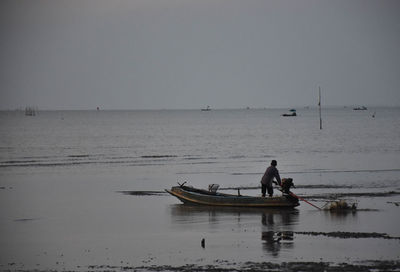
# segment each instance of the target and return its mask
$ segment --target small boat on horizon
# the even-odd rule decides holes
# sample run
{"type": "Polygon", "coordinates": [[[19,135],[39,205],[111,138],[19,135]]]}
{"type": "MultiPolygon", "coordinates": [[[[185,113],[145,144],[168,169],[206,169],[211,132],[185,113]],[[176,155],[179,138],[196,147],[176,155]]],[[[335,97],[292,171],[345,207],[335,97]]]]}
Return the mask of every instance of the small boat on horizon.
{"type": "Polygon", "coordinates": [[[359,107],[356,107],[352,109],[355,110],[357,111],[360,110],[367,110],[367,107],[363,106],[359,107]]]}
{"type": "Polygon", "coordinates": [[[164,190],[175,197],[185,204],[199,205],[216,206],[241,207],[259,207],[282,208],[293,208],[299,205],[299,200],[293,196],[285,194],[281,196],[268,197],[254,196],[249,196],[241,195],[239,189],[237,195],[220,193],[212,190],[204,190],[182,185],[172,187],[171,190],[164,190]]]}
{"type": "Polygon", "coordinates": [[[293,117],[297,116],[296,109],[290,109],[289,111],[290,113],[281,114],[283,115],[281,116],[288,117],[293,117]]]}
{"type": "Polygon", "coordinates": [[[36,116],[36,109],[33,107],[26,107],[25,110],[25,116],[36,116]]]}
{"type": "Polygon", "coordinates": [[[210,106],[205,107],[207,108],[202,108],[201,111],[211,111],[211,110],[210,106]]]}

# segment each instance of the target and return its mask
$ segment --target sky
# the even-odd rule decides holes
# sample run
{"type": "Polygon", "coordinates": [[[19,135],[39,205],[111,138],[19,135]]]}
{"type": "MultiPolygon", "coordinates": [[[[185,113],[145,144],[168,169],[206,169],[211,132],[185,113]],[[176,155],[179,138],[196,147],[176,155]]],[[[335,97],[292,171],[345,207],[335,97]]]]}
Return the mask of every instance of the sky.
{"type": "Polygon", "coordinates": [[[322,87],[322,105],[353,105],[400,106],[400,0],[174,0],[1,0],[0,5],[0,109],[13,109],[34,106],[40,109],[134,109],[197,109],[209,105],[213,108],[276,107],[316,106],[318,102],[318,86],[322,87]]]}

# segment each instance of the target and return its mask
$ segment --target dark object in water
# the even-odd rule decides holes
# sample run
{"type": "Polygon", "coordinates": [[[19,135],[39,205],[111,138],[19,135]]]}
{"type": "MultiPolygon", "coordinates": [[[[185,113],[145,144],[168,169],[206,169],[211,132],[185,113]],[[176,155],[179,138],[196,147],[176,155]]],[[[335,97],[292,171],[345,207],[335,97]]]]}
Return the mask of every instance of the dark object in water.
{"type": "Polygon", "coordinates": [[[356,107],[352,109],[354,110],[367,110],[367,107],[363,106],[359,107],[356,107]]]}
{"type": "Polygon", "coordinates": [[[163,191],[120,191],[120,193],[122,193],[126,195],[143,196],[148,196],[165,195],[165,192],[163,191]]]}
{"type": "Polygon", "coordinates": [[[19,219],[16,219],[13,221],[18,222],[26,222],[30,221],[39,220],[38,218],[23,218],[19,219]]]}
{"type": "Polygon", "coordinates": [[[387,235],[389,234],[383,233],[378,233],[374,232],[370,233],[364,232],[345,232],[338,231],[334,232],[294,232],[294,234],[306,235],[317,236],[324,236],[328,237],[345,239],[354,238],[358,239],[361,238],[376,238],[385,239],[400,240],[400,237],[395,237],[387,235]]]}
{"type": "Polygon", "coordinates": [[[294,110],[294,112],[282,114],[282,116],[287,117],[293,117],[297,116],[296,112],[294,110]]]}
{"type": "Polygon", "coordinates": [[[204,238],[201,240],[201,244],[202,248],[205,248],[205,239],[204,238]]]}
{"type": "Polygon", "coordinates": [[[189,204],[217,206],[246,207],[266,207],[287,208],[291,208],[295,207],[299,205],[299,200],[289,195],[278,196],[276,197],[262,197],[238,195],[226,194],[215,192],[211,192],[207,190],[198,189],[186,186],[174,186],[169,190],[165,190],[169,193],[177,198],[184,203],[189,204]]]}

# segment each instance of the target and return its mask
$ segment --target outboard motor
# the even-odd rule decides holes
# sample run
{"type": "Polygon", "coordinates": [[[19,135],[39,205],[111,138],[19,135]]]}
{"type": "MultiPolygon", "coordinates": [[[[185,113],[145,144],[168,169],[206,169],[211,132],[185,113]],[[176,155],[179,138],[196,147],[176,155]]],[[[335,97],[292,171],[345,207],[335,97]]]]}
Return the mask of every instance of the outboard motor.
{"type": "Polygon", "coordinates": [[[282,178],[282,189],[283,197],[284,195],[287,199],[293,203],[296,203],[298,206],[299,201],[298,197],[291,193],[290,190],[291,187],[295,188],[292,178],[282,178]]]}
{"type": "Polygon", "coordinates": [[[282,192],[286,194],[289,194],[290,193],[290,189],[291,187],[295,188],[293,181],[293,179],[291,178],[283,178],[282,181],[282,192]]]}

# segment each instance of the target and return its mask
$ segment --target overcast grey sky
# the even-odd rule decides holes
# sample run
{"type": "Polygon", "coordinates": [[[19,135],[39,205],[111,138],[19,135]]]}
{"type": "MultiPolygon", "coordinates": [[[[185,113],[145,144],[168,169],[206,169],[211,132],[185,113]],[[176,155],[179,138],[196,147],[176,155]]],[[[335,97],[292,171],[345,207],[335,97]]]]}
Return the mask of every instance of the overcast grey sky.
{"type": "Polygon", "coordinates": [[[400,105],[400,1],[374,0],[275,0],[134,0],[130,1],[80,0],[1,0],[0,5],[0,109],[11,109],[32,105],[44,109],[93,109],[98,106],[104,109],[152,109],[199,108],[209,105],[215,108],[300,106],[317,105],[317,86],[321,85],[323,92],[323,103],[329,105],[400,105]]]}

